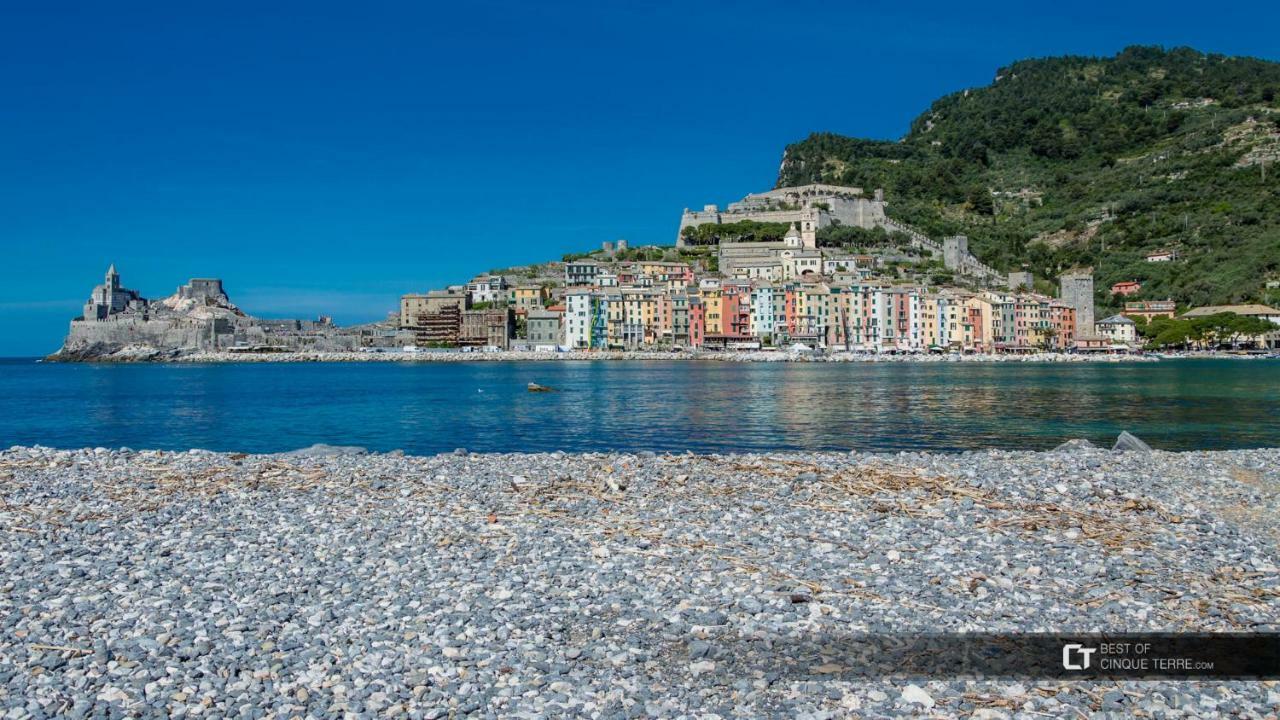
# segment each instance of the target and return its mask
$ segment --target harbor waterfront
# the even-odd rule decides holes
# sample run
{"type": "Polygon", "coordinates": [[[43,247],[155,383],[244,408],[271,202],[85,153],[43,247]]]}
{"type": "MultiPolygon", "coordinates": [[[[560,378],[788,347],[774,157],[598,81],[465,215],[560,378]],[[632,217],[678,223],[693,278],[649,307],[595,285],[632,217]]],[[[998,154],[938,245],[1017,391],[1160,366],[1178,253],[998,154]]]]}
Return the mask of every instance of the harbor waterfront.
{"type": "Polygon", "coordinates": [[[13,445],[280,452],[321,443],[423,455],[462,449],[489,452],[641,450],[711,452],[792,450],[949,451],[990,448],[1047,449],[1074,437],[1108,444],[1122,431],[1131,431],[1159,450],[1195,450],[1280,447],[1280,361],[1188,359],[1151,362],[951,362],[745,363],[684,361],[364,363],[216,363],[66,364],[0,360],[0,447],[13,445]],[[551,388],[553,392],[529,393],[529,382],[551,388]]]}
{"type": "MultiPolygon", "coordinates": [[[[1157,355],[1125,355],[1040,352],[1027,354],[957,353],[914,353],[814,352],[773,350],[692,352],[688,351],[643,351],[639,350],[462,352],[451,350],[443,351],[331,352],[213,352],[205,351],[175,356],[162,362],[203,363],[236,362],[429,362],[588,361],[646,360],[733,362],[1007,362],[1148,362],[1160,359],[1157,355]]],[[[1263,359],[1264,355],[1241,355],[1232,357],[1263,359]]],[[[133,360],[116,359],[96,362],[129,362],[133,360]]]]}

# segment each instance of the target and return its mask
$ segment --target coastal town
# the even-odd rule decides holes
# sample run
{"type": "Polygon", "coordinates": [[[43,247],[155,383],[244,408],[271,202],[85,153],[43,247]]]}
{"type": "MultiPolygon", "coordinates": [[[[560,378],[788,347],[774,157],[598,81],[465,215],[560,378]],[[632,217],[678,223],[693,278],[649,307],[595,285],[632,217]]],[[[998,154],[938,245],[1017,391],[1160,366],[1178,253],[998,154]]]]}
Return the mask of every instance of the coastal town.
{"type": "Polygon", "coordinates": [[[2,104],[6,270],[0,314],[0,720],[552,720],[1280,718],[1280,43],[1280,2],[1182,9],[1164,3],[1024,4],[1009,8],[881,3],[398,3],[363,4],[11,3],[0,27],[12,76],[2,104]]]}
{"type": "MultiPolygon", "coordinates": [[[[329,319],[287,320],[254,318],[232,304],[219,279],[194,279],[164,300],[151,302],[124,286],[113,265],[76,320],[58,359],[164,358],[193,352],[239,354],[282,352],[354,353],[501,352],[543,353],[788,351],[804,353],[1035,355],[1041,354],[1124,355],[1145,350],[1139,327],[1157,321],[1233,318],[1245,324],[1214,326],[1208,346],[1268,352],[1280,346],[1280,310],[1259,303],[1179,309],[1175,300],[1128,299],[1140,290],[1136,283],[1118,283],[1109,296],[1124,309],[1099,318],[1092,267],[1068,269],[1055,278],[1040,278],[1025,270],[1001,273],[974,258],[963,235],[935,240],[886,216],[883,191],[811,184],[750,195],[722,211],[714,205],[683,213],[675,245],[632,247],[624,240],[603,242],[600,249],[553,262],[477,274],[465,283],[401,296],[398,309],[379,322],[340,328],[329,319]]],[[[1163,253],[1150,262],[1177,261],[1163,253]]]]}

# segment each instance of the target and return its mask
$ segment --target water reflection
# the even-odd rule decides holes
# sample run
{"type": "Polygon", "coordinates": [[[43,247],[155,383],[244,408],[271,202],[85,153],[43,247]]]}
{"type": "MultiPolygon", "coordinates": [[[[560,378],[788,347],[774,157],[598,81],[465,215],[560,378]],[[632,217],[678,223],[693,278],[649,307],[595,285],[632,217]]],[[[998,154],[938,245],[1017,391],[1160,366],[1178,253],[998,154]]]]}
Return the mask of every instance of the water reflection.
{"type": "Polygon", "coordinates": [[[137,366],[49,365],[7,361],[0,365],[0,444],[87,445],[275,451],[321,442],[430,453],[462,447],[480,451],[607,450],[732,451],[789,449],[954,450],[991,447],[1044,449],[1073,436],[1107,442],[1125,428],[1166,449],[1280,446],[1280,363],[1224,361],[1070,365],[889,364],[567,363],[137,366]],[[558,393],[527,393],[528,382],[554,386],[558,393]]]}

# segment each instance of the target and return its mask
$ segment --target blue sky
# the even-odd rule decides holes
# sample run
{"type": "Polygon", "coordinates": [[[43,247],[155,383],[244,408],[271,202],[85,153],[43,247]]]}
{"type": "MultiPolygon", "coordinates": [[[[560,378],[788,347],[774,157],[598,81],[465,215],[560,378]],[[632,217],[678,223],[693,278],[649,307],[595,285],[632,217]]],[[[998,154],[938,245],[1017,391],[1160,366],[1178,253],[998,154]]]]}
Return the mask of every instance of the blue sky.
{"type": "Polygon", "coordinates": [[[233,300],[253,314],[278,317],[332,314],[341,324],[378,319],[394,308],[399,294],[459,281],[491,267],[549,259],[623,237],[635,244],[672,242],[681,208],[728,201],[772,185],[784,146],[818,130],[894,139],[939,94],[988,83],[999,66],[1029,56],[1112,53],[1130,44],[1188,45],[1212,52],[1280,58],[1280,9],[1270,4],[1206,13],[1202,3],[1019,3],[1006,8],[972,3],[591,3],[521,2],[199,3],[0,2],[0,356],[51,353],[108,263],[116,263],[127,286],[160,298],[192,276],[221,276],[233,300]]]}

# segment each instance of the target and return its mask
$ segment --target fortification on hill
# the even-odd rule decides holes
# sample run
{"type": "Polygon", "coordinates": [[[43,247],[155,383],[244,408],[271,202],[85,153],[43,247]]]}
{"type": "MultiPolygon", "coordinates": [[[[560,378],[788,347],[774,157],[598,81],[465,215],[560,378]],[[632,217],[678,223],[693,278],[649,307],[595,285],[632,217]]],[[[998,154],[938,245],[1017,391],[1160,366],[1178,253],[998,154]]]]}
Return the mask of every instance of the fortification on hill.
{"type": "MultiPolygon", "coordinates": [[[[715,205],[706,205],[702,211],[683,210],[677,236],[677,247],[686,247],[685,228],[709,224],[727,224],[746,221],[792,224],[799,232],[798,246],[816,252],[818,230],[834,225],[872,229],[878,228],[907,235],[912,245],[943,261],[946,268],[964,276],[999,285],[1007,284],[1007,276],[979,260],[969,251],[968,238],[962,235],[943,238],[940,243],[917,229],[888,217],[885,212],[886,203],[882,189],[877,189],[868,198],[862,188],[822,184],[810,184],[796,187],[784,187],[766,192],[749,194],[741,201],[732,203],[723,212],[715,205]]],[[[723,243],[719,244],[721,257],[730,256],[729,275],[738,264],[755,261],[768,252],[771,245],[782,249],[783,243],[723,243]]]]}
{"type": "Polygon", "coordinates": [[[872,197],[866,197],[861,188],[821,184],[812,184],[803,186],[781,188],[765,192],[748,194],[743,200],[730,204],[723,212],[714,204],[705,205],[701,211],[684,210],[677,235],[676,246],[685,246],[683,234],[686,227],[693,227],[706,224],[726,224],[747,220],[761,222],[795,223],[806,240],[813,238],[819,229],[835,224],[866,228],[870,229],[881,225],[885,220],[883,192],[877,188],[872,197]]]}

